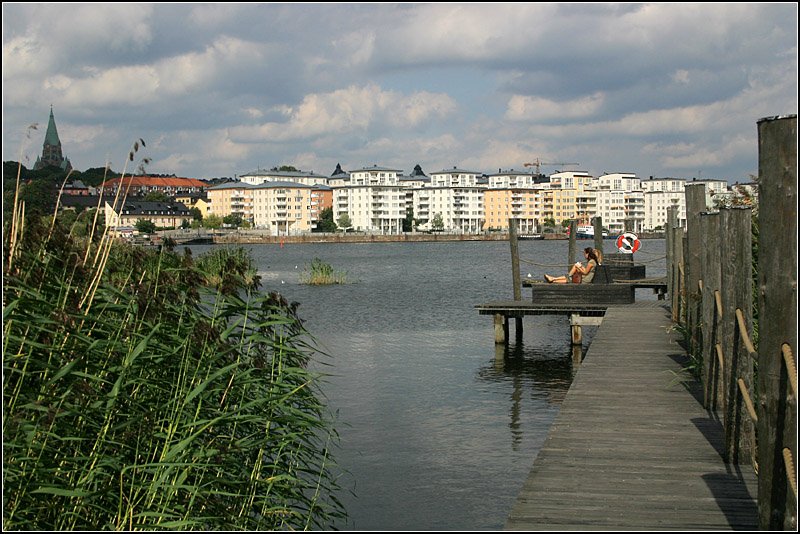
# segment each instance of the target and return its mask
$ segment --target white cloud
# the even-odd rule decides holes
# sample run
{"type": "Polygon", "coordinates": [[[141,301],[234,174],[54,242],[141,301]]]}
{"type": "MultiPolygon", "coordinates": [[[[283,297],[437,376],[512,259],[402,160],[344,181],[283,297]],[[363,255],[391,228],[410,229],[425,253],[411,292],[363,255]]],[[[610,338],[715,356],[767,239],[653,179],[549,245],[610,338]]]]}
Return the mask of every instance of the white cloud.
{"type": "Polygon", "coordinates": [[[552,119],[569,120],[579,118],[588,118],[598,113],[604,102],[604,94],[596,93],[582,98],[561,102],[539,97],[515,95],[510,98],[505,116],[511,120],[547,121],[552,119]]]}
{"type": "Polygon", "coordinates": [[[456,104],[448,95],[438,93],[418,92],[406,96],[396,92],[382,90],[377,85],[372,84],[361,87],[353,86],[327,93],[307,95],[298,106],[281,108],[287,117],[287,121],[283,123],[271,122],[259,126],[234,128],[235,137],[253,142],[258,141],[275,141],[282,142],[313,138],[324,135],[363,131],[370,127],[403,129],[416,126],[428,120],[446,117],[455,110],[456,104]]]}

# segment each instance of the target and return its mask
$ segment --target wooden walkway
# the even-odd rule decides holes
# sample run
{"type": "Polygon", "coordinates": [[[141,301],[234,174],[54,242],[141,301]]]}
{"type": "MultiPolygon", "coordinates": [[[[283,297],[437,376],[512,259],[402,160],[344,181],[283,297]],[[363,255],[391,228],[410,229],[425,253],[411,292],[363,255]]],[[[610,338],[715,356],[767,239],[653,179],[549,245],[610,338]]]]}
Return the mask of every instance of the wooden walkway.
{"type": "Polygon", "coordinates": [[[721,422],[702,407],[702,394],[696,382],[680,383],[675,378],[685,363],[685,352],[677,343],[677,334],[669,333],[669,313],[662,304],[609,307],[546,440],[506,522],[506,530],[754,530],[758,529],[756,476],[749,465],[729,466],[722,461],[723,435],[721,422]]]}

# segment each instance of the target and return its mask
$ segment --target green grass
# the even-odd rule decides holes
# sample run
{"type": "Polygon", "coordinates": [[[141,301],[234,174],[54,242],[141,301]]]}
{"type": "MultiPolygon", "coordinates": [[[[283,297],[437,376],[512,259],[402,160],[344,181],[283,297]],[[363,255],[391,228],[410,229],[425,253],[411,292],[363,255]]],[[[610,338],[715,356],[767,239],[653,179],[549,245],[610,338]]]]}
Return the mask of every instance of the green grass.
{"type": "Polygon", "coordinates": [[[219,530],[325,529],[346,512],[337,498],[338,487],[331,451],[337,441],[333,418],[321,398],[319,374],[308,371],[309,360],[321,356],[295,310],[279,294],[259,292],[252,262],[241,249],[216,251],[198,259],[163,248],[158,252],[112,242],[104,233],[79,239],[60,224],[41,218],[25,218],[22,205],[4,230],[3,354],[4,530],[219,530]]]}

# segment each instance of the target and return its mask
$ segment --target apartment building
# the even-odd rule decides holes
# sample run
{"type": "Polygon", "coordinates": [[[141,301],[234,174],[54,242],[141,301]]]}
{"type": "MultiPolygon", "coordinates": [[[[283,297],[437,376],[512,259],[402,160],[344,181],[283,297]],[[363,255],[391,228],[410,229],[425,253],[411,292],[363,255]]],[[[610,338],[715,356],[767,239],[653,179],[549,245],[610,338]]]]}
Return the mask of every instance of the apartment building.
{"type": "Polygon", "coordinates": [[[543,198],[549,190],[541,188],[491,188],[483,190],[484,196],[484,209],[485,215],[484,230],[508,230],[508,220],[513,218],[518,220],[518,230],[520,234],[531,234],[540,232],[542,228],[542,222],[545,217],[542,210],[543,198]]]}
{"type": "Polygon", "coordinates": [[[488,182],[487,184],[489,189],[501,189],[514,188],[518,189],[531,188],[546,184],[550,181],[548,177],[541,174],[525,171],[516,171],[512,169],[505,171],[498,169],[498,173],[487,175],[488,182]]]}
{"type": "Polygon", "coordinates": [[[484,225],[484,187],[433,187],[417,188],[412,190],[412,208],[415,219],[427,221],[421,228],[426,229],[433,229],[433,222],[439,215],[443,224],[442,230],[448,232],[475,234],[481,233],[484,225]]]}
{"type": "Polygon", "coordinates": [[[252,196],[253,216],[253,224],[255,228],[268,229],[271,235],[296,235],[310,232],[315,226],[316,218],[314,214],[312,194],[314,187],[309,185],[296,182],[280,181],[265,181],[258,185],[251,186],[249,190],[252,196]]]}
{"type": "Polygon", "coordinates": [[[113,201],[105,201],[104,210],[106,225],[112,229],[135,226],[139,220],[145,220],[154,223],[157,228],[180,228],[184,222],[191,222],[192,216],[188,208],[180,202],[146,202],[127,199],[123,204],[120,199],[117,205],[113,205],[113,201]]]}
{"type": "Polygon", "coordinates": [[[347,214],[351,221],[353,230],[384,234],[400,234],[403,230],[403,221],[406,216],[406,188],[398,185],[350,185],[333,189],[333,213],[334,221],[338,221],[342,214],[347,214]]]}
{"type": "Polygon", "coordinates": [[[253,185],[258,185],[267,182],[292,182],[301,183],[307,185],[329,185],[329,178],[323,175],[317,174],[312,171],[280,171],[276,169],[268,170],[259,169],[241,175],[238,177],[241,182],[253,185]]]}
{"type": "Polygon", "coordinates": [[[253,222],[253,195],[252,191],[253,185],[241,182],[229,182],[217,185],[207,189],[207,196],[210,203],[211,213],[220,217],[225,217],[229,215],[240,215],[245,221],[253,222]]]}
{"type": "Polygon", "coordinates": [[[114,195],[121,189],[123,193],[130,197],[135,196],[143,196],[151,192],[159,192],[171,197],[182,194],[198,194],[203,192],[208,185],[205,181],[190,178],[155,176],[126,176],[107,180],[100,186],[105,196],[114,195]]]}

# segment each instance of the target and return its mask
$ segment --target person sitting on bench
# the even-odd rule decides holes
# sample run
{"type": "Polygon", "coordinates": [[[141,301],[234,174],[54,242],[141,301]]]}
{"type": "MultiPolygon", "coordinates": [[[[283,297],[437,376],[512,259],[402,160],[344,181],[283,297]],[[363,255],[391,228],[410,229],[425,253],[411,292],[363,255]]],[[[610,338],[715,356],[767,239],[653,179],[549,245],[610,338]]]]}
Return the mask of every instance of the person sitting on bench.
{"type": "Polygon", "coordinates": [[[567,276],[562,276],[556,277],[545,274],[544,279],[549,283],[573,283],[588,284],[592,282],[595,274],[595,269],[598,263],[598,259],[594,249],[590,247],[586,247],[583,252],[587,260],[586,268],[582,266],[581,262],[576,262],[570,270],[567,276]]]}

